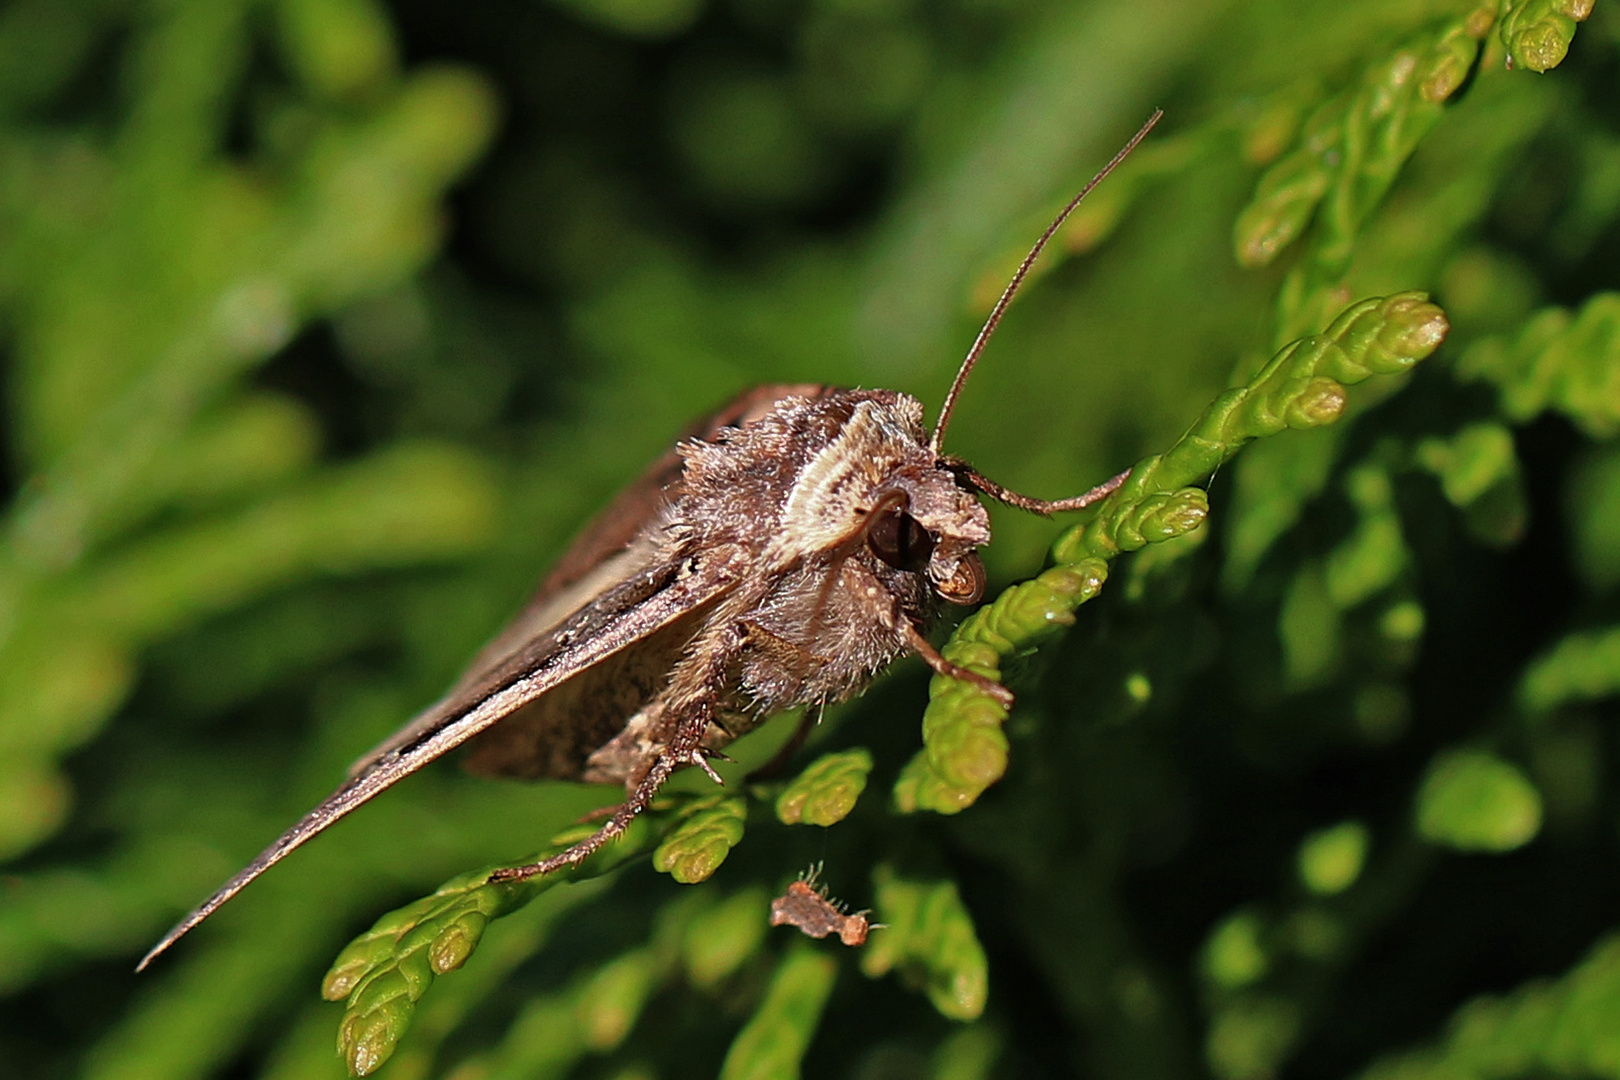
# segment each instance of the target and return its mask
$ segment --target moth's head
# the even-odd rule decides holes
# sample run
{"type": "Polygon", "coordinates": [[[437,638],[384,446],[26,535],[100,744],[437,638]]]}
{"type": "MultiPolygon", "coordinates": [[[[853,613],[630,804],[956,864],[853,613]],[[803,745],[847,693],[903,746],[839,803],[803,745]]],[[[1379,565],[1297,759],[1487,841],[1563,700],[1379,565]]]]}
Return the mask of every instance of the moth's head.
{"type": "Polygon", "coordinates": [[[822,410],[818,415],[837,421],[823,425],[832,435],[799,470],[782,508],[780,543],[785,558],[845,557],[860,546],[890,568],[924,577],[935,594],[952,603],[969,604],[981,597],[986,577],[976,549],[990,541],[989,519],[985,509],[925,445],[922,404],[910,396],[890,391],[835,391],[802,408],[822,410]]]}
{"type": "Polygon", "coordinates": [[[898,471],[880,493],[865,532],[865,545],[876,558],[899,570],[923,574],[938,597],[955,604],[973,604],[983,596],[987,575],[976,549],[990,541],[989,517],[977,498],[961,488],[952,474],[936,466],[913,466],[898,471]]]}

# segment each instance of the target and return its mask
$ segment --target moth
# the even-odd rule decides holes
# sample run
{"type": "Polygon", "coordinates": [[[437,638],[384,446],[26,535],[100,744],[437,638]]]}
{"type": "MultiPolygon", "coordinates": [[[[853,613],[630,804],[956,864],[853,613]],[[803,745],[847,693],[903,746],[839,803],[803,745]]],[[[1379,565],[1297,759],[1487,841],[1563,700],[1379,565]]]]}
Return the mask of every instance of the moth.
{"type": "Polygon", "coordinates": [[[980,494],[1040,515],[1085,508],[1116,489],[1123,474],[1075,498],[1047,501],[1011,492],[940,450],[964,382],[1041,250],[1081,200],[1143,140],[1163,113],[1156,111],[1123,149],[1072,199],[1032,247],[992,310],[955,377],[931,434],[920,401],[904,393],[802,384],[762,386],[742,394],[655,463],[583,531],[543,583],[531,605],[479,655],[447,694],[353,766],[346,781],[164,936],[140,962],[139,971],[282,858],[401,779],[465,743],[469,769],[484,774],[622,784],[628,796],[591,837],[542,862],[494,872],[498,879],[520,879],[575,865],[625,830],[675,770],[697,766],[719,782],[709,760],[772,713],[849,698],[899,656],[915,652],[937,672],[973,682],[1009,706],[1013,698],[1000,684],[947,662],[924,636],[943,604],[971,605],[984,593],[985,571],[977,551],[992,537],[980,494]]]}
{"type": "Polygon", "coordinates": [[[883,924],[872,924],[868,919],[869,911],[848,912],[846,905],[829,897],[827,887],[816,883],[820,868],[818,864],[790,884],[784,894],[771,902],[769,921],[771,926],[792,925],[809,937],[820,939],[835,934],[844,945],[852,947],[864,944],[871,930],[881,928],[883,924]]]}

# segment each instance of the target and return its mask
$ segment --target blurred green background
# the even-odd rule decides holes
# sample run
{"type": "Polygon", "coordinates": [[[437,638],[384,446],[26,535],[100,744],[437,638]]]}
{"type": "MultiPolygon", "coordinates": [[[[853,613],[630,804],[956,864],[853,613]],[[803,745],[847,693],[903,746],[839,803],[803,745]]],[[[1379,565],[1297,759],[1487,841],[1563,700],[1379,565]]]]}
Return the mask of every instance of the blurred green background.
{"type": "MultiPolygon", "coordinates": [[[[695,417],[756,381],[816,381],[907,390],[935,408],[990,301],[1040,227],[1158,104],[1167,119],[1061,235],[968,386],[948,447],[1005,485],[1049,498],[1075,493],[1172,442],[1216,394],[1359,298],[1426,289],[1450,315],[1451,339],[1415,372],[1354,388],[1344,423],[1258,442],[1213,478],[1208,527],[1124,559],[1071,633],[1017,671],[1007,776],[961,814],[902,813],[890,790],[919,743],[927,672],[910,660],[823,723],[788,771],[834,792],[836,825],[784,824],[770,787],[701,810],[719,869],[684,886],[639,858],[615,874],[553,890],[490,928],[463,971],[414,983],[387,1036],[387,1077],[1163,1078],[1620,1076],[1620,822],[1614,725],[1620,677],[1620,12],[1575,0],[485,0],[11,0],[0,7],[0,344],[5,359],[4,534],[0,554],[0,1077],[340,1077],[339,1007],[319,1000],[321,974],[350,937],[459,872],[522,858],[614,791],[476,780],[443,763],[400,785],[271,872],[142,977],[130,969],[160,933],[336,784],[347,763],[439,693],[522,600],[576,527],[695,417]],[[765,926],[766,901],[816,860],[833,892],[887,924],[861,952],[765,926]]],[[[993,588],[1036,574],[1059,525],[995,510],[993,588]]],[[[737,755],[761,761],[787,732],[778,722],[737,755]]]]}

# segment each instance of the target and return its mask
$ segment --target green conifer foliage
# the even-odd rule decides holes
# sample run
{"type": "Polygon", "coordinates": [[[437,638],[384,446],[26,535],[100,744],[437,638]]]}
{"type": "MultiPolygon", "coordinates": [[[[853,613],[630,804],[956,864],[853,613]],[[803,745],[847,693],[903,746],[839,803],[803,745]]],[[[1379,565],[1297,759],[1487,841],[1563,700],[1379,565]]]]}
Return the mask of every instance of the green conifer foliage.
{"type": "Polygon", "coordinates": [[[0,410],[0,1075],[101,1080],[539,1078],[1172,1078],[1613,1076],[1620,1060],[1620,740],[1620,150],[1612,75],[1620,61],[1620,12],[1590,0],[937,0],[548,0],[455,6],[427,0],[16,0],[0,7],[0,410]],[[589,835],[615,789],[479,780],[442,761],[399,784],[274,868],[139,977],[129,969],[162,931],[340,781],[346,766],[445,689],[593,512],[702,413],[750,383],[811,381],[906,390],[936,409],[957,361],[1034,235],[1156,105],[1165,120],[1055,236],[965,390],[946,448],[1010,489],[1057,498],[1131,469],[1099,507],[1055,522],[994,508],[989,600],[936,631],[947,658],[1014,691],[1016,705],[906,659],[857,700],[770,721],[714,763],[726,786],[686,769],[622,838],[566,873],[514,883],[489,878],[589,835]],[[771,910],[808,892],[861,933],[810,938],[771,910]]]}

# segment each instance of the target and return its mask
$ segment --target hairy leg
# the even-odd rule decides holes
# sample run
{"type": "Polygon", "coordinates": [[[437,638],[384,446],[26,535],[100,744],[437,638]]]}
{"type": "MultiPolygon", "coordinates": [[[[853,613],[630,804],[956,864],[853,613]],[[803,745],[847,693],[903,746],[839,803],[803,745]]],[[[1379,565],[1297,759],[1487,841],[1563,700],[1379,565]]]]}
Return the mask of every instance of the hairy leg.
{"type": "Polygon", "coordinates": [[[997,681],[946,660],[918,630],[902,615],[899,619],[906,644],[922,658],[936,673],[971,683],[994,698],[1005,708],[1011,708],[1015,699],[1011,691],[997,681]]]}
{"type": "Polygon", "coordinates": [[[713,775],[700,744],[708,726],[710,710],[693,710],[681,718],[671,739],[628,798],[594,834],[556,855],[532,864],[496,869],[489,877],[490,882],[523,880],[579,864],[606,844],[624,833],[636,817],[647,808],[670,775],[682,765],[697,764],[713,775]]]}
{"type": "MultiPolygon", "coordinates": [[[[722,614],[699,636],[687,658],[675,669],[663,699],[664,715],[674,718],[673,729],[664,745],[626,800],[594,834],[560,853],[532,864],[498,869],[490,874],[491,882],[522,880],[576,865],[625,832],[636,817],[646,809],[676,768],[696,764],[718,783],[720,779],[707,763],[709,755],[701,745],[711,722],[719,715],[728,666],[746,633],[730,615],[722,614]]],[[[751,600],[746,596],[732,600],[741,607],[751,606],[751,600]]]]}

